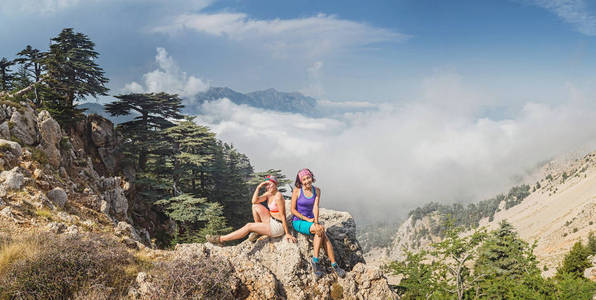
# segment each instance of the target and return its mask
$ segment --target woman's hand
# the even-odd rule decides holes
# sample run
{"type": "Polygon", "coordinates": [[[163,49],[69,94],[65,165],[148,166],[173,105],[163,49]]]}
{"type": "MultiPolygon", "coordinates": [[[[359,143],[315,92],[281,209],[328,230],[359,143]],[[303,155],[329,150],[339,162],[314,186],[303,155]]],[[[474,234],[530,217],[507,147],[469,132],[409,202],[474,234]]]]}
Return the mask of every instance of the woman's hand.
{"type": "Polygon", "coordinates": [[[297,241],[295,237],[290,234],[286,234],[285,237],[288,242],[296,243],[296,241],[297,241]]]}
{"type": "Polygon", "coordinates": [[[314,225],[313,223],[315,233],[318,234],[324,234],[324,230],[325,231],[323,226],[319,224],[315,223],[314,225]]]}
{"type": "Polygon", "coordinates": [[[265,185],[266,185],[270,182],[268,181],[264,181],[262,182],[258,185],[257,189],[259,189],[265,185]]]}

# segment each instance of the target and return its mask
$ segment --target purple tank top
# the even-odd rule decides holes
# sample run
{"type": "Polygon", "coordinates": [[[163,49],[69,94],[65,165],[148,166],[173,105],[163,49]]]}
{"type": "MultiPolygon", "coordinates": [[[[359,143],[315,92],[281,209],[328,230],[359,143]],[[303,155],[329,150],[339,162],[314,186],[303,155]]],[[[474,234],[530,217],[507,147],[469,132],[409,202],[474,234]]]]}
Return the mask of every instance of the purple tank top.
{"type": "MultiPolygon", "coordinates": [[[[298,197],[296,205],[296,208],[299,213],[309,218],[314,218],[313,209],[314,202],[316,197],[316,189],[313,185],[313,193],[312,197],[308,198],[304,195],[302,188],[301,188],[299,197],[298,197]]],[[[293,220],[300,220],[297,216],[293,216],[293,220]]]]}

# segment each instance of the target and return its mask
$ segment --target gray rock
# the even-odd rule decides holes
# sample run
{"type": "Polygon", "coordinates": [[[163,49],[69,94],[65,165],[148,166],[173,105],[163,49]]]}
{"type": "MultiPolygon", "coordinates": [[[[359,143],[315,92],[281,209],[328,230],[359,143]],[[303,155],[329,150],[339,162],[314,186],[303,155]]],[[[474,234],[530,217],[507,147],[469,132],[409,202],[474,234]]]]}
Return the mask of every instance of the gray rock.
{"type": "Polygon", "coordinates": [[[98,148],[97,148],[99,156],[107,170],[110,174],[113,174],[116,169],[117,165],[116,158],[116,150],[113,148],[100,147],[98,148]]]}
{"type": "Polygon", "coordinates": [[[8,121],[4,121],[1,125],[0,123],[0,138],[5,139],[10,139],[10,131],[8,123],[8,121]]]}
{"type": "Polygon", "coordinates": [[[0,174],[0,181],[2,182],[2,186],[6,191],[11,190],[19,190],[23,184],[24,180],[24,176],[18,171],[19,169],[17,166],[9,171],[2,171],[0,174]]]}
{"type": "Polygon", "coordinates": [[[47,196],[51,202],[55,205],[60,208],[64,207],[68,199],[66,192],[61,188],[60,187],[56,187],[47,193],[47,196]]]}
{"type": "Polygon", "coordinates": [[[0,121],[4,121],[10,118],[12,115],[16,110],[17,109],[13,106],[7,105],[8,104],[3,104],[1,105],[0,106],[0,121]]]}
{"type": "Polygon", "coordinates": [[[124,194],[124,191],[121,186],[122,181],[120,177],[110,177],[108,178],[104,178],[100,180],[100,186],[103,191],[102,195],[104,199],[108,204],[110,209],[110,213],[109,214],[119,220],[127,220],[128,201],[124,194]]]}
{"type": "Polygon", "coordinates": [[[102,117],[98,116],[89,117],[89,123],[91,134],[91,139],[97,147],[103,147],[110,146],[114,143],[115,137],[114,127],[112,122],[102,117]]]}
{"type": "Polygon", "coordinates": [[[103,213],[107,215],[109,215],[110,211],[110,205],[107,201],[103,200],[101,200],[100,205],[100,211],[103,213]]]}
{"type": "Polygon", "coordinates": [[[20,157],[23,154],[22,149],[19,143],[2,139],[0,139],[0,151],[7,153],[7,151],[12,155],[16,157],[20,157]]]}
{"type": "Polygon", "coordinates": [[[128,237],[133,239],[136,241],[142,241],[142,240],[138,234],[133,226],[127,222],[121,221],[120,223],[119,221],[115,229],[115,233],[117,236],[124,237],[128,237]]]}
{"type": "Polygon", "coordinates": [[[1,216],[12,219],[14,218],[13,212],[11,207],[6,207],[0,211],[0,216],[1,216]]]}
{"type": "Polygon", "coordinates": [[[46,230],[48,230],[50,232],[57,234],[63,233],[67,227],[66,226],[65,224],[57,222],[53,222],[46,225],[46,230]]]}
{"type": "Polygon", "coordinates": [[[54,204],[50,201],[46,195],[41,192],[37,192],[32,198],[33,204],[36,208],[40,209],[46,207],[51,209],[55,208],[54,204]]]}
{"type": "Polygon", "coordinates": [[[70,226],[65,230],[65,234],[74,235],[75,235],[79,233],[79,229],[76,225],[72,225],[70,226]]]}
{"type": "Polygon", "coordinates": [[[59,149],[59,144],[62,137],[61,129],[59,124],[50,116],[48,112],[44,110],[39,114],[38,119],[38,126],[39,132],[41,139],[41,143],[39,147],[40,150],[44,151],[48,159],[48,161],[52,166],[56,167],[60,166],[61,156],[59,149]]]}
{"type": "Polygon", "coordinates": [[[39,141],[38,136],[36,120],[33,109],[27,106],[21,114],[19,111],[14,111],[10,119],[11,124],[13,124],[10,129],[11,135],[18,139],[27,145],[34,145],[39,141]]]}

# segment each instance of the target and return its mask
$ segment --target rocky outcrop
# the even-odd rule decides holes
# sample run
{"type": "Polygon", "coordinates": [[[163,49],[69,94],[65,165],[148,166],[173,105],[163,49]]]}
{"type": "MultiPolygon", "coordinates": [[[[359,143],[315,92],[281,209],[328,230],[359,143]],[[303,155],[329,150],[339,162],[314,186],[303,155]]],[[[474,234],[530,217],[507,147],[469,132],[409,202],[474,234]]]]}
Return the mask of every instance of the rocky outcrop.
{"type": "Polygon", "coordinates": [[[114,174],[118,169],[119,156],[117,147],[118,143],[117,135],[112,122],[98,115],[92,114],[87,117],[87,131],[94,149],[95,150],[105,169],[106,174],[114,174]]]}
{"type": "Polygon", "coordinates": [[[101,178],[99,182],[99,186],[102,191],[103,202],[101,202],[101,208],[102,212],[106,213],[111,216],[112,216],[118,220],[127,220],[128,200],[125,196],[122,186],[127,184],[119,177],[110,177],[108,178],[101,178]]]}
{"type": "Polygon", "coordinates": [[[19,143],[2,139],[0,139],[0,151],[2,154],[0,161],[0,166],[4,169],[9,169],[15,166],[23,153],[22,149],[19,143]]]}
{"type": "Polygon", "coordinates": [[[390,249],[389,256],[390,260],[396,260],[400,261],[406,258],[406,251],[418,252],[418,251],[429,248],[432,243],[440,241],[440,237],[432,234],[434,227],[440,224],[440,216],[437,214],[423,216],[421,219],[415,220],[411,216],[403,223],[400,226],[394,237],[392,245],[390,249]]]}
{"type": "MultiPolygon", "coordinates": [[[[386,279],[379,270],[367,267],[364,263],[360,247],[355,237],[355,224],[349,213],[324,209],[320,210],[320,221],[326,226],[328,235],[335,249],[337,262],[347,271],[345,278],[338,278],[331,268],[327,259],[321,254],[321,258],[326,274],[318,280],[313,279],[310,262],[313,254],[312,239],[300,234],[293,233],[297,238],[297,243],[290,243],[282,237],[274,238],[262,237],[254,243],[245,241],[235,246],[220,247],[209,244],[178,244],[171,257],[176,260],[192,260],[213,258],[222,259],[233,266],[233,276],[238,279],[237,286],[231,288],[243,294],[236,294],[235,298],[260,299],[328,299],[332,298],[355,299],[396,299],[397,297],[388,286],[386,279]]],[[[144,280],[138,286],[136,298],[145,299],[141,290],[151,290],[150,277],[142,276],[144,280]]]]}
{"type": "Polygon", "coordinates": [[[57,121],[52,118],[48,112],[44,110],[45,111],[40,112],[37,118],[37,123],[39,131],[41,143],[38,147],[45,153],[49,163],[55,167],[59,167],[61,162],[61,155],[58,147],[62,137],[61,128],[57,121]]]}
{"type": "Polygon", "coordinates": [[[11,135],[15,138],[27,145],[35,145],[38,141],[38,131],[36,121],[35,113],[33,109],[26,104],[24,108],[13,112],[9,122],[9,126],[11,135]]]}

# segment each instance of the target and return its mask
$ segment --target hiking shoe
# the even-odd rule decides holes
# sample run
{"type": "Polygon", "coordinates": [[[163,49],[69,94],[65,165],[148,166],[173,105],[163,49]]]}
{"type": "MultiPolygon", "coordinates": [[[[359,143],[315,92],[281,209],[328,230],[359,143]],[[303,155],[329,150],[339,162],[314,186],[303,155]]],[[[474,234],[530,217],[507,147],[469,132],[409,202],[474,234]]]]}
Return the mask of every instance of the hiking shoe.
{"type": "Polygon", "coordinates": [[[254,243],[261,235],[255,232],[253,232],[249,234],[248,239],[250,242],[254,243]]]}
{"type": "Polygon", "coordinates": [[[223,246],[223,244],[220,240],[220,235],[206,235],[205,237],[208,242],[215,245],[223,246]]]}
{"type": "Polygon", "coordinates": [[[313,272],[315,279],[318,279],[322,277],[323,276],[323,272],[322,272],[320,264],[316,262],[312,261],[311,260],[312,268],[313,268],[313,272]]]}
{"type": "Polygon", "coordinates": [[[345,277],[345,271],[340,267],[339,266],[337,263],[334,267],[333,265],[332,267],[334,271],[337,275],[338,277],[343,278],[345,277]]]}

